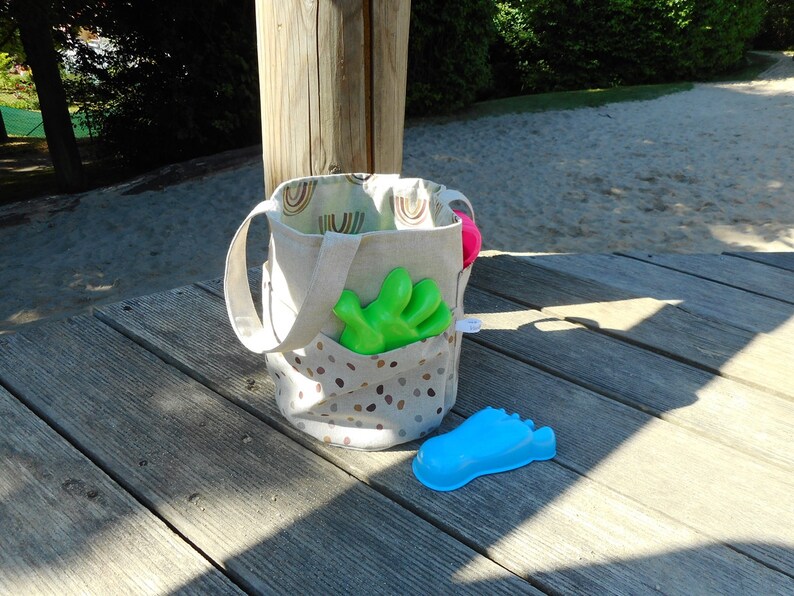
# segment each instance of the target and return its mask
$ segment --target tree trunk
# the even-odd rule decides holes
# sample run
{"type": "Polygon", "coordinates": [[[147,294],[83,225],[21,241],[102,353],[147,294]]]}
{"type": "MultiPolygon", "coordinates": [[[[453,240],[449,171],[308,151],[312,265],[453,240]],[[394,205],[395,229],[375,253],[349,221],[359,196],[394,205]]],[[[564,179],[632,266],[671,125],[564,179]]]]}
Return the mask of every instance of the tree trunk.
{"type": "Polygon", "coordinates": [[[58,187],[63,192],[75,192],[84,189],[83,170],[69,113],[65,93],[58,68],[58,58],[52,36],[52,29],[49,19],[49,4],[44,0],[11,0],[11,9],[19,28],[21,41],[28,61],[31,67],[40,103],[45,134],[54,168],[58,187]]]}
{"type": "Polygon", "coordinates": [[[2,111],[0,109],[0,144],[8,140],[8,136],[3,117],[2,111]]]}
{"type": "Polygon", "coordinates": [[[410,4],[410,0],[256,0],[256,10],[266,192],[270,194],[280,182],[294,177],[333,173],[397,173],[401,172],[410,4]]]}

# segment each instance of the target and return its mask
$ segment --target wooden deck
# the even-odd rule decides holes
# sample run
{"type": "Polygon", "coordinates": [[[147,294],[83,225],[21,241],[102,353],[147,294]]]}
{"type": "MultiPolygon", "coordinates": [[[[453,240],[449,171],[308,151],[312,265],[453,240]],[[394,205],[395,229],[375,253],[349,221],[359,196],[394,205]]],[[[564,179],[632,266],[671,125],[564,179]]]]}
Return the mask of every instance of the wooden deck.
{"type": "Polygon", "coordinates": [[[379,453],[347,451],[317,443],[288,426],[277,411],[262,358],[246,352],[231,333],[217,280],[111,305],[93,313],[0,337],[0,593],[239,593],[566,593],[793,594],[794,583],[794,254],[692,255],[588,255],[519,257],[495,253],[479,259],[467,295],[467,313],[484,319],[483,331],[464,340],[458,405],[445,421],[447,430],[486,405],[503,407],[556,429],[559,456],[507,473],[483,477],[451,493],[434,493],[416,482],[409,467],[418,443],[379,453]]]}

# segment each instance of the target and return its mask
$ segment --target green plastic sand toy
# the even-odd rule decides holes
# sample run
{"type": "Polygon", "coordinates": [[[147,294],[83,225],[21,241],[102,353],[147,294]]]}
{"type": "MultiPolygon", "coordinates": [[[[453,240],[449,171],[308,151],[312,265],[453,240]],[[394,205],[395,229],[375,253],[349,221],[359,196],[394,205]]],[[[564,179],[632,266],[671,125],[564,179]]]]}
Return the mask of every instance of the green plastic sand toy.
{"type": "Polygon", "coordinates": [[[398,348],[420,340],[438,335],[448,328],[452,320],[451,310],[444,302],[436,282],[431,279],[425,279],[413,285],[407,271],[402,268],[396,268],[388,274],[383,283],[378,297],[363,309],[356,293],[349,290],[344,290],[333,311],[346,325],[338,342],[351,351],[366,355],[377,354],[398,348]]]}

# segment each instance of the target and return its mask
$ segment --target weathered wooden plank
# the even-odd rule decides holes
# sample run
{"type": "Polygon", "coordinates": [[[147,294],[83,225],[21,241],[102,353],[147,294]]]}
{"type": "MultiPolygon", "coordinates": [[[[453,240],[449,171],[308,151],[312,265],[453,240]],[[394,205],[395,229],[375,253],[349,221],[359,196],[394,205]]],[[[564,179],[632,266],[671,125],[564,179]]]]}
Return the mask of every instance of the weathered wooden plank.
{"type": "Polygon", "coordinates": [[[725,254],[770,265],[790,271],[794,271],[794,252],[779,252],[775,253],[753,252],[726,252],[725,254]]]}
{"type": "MultiPolygon", "coordinates": [[[[692,531],[668,518],[676,498],[696,497],[685,505],[687,521],[699,521],[706,528],[721,521],[724,511],[740,510],[754,494],[746,495],[743,471],[735,497],[726,490],[716,515],[701,515],[711,494],[722,494],[715,487],[700,494],[695,487],[672,487],[672,498],[663,490],[653,503],[665,516],[617,495],[625,492],[633,500],[631,476],[637,471],[648,474],[646,455],[658,460],[661,487],[667,479],[681,480],[667,464],[684,451],[677,448],[686,432],[549,376],[550,383],[573,389],[567,414],[576,414],[560,434],[560,453],[571,452],[562,442],[575,442],[571,428],[588,428],[588,405],[577,411],[577,391],[589,397],[589,411],[597,412],[599,403],[605,403],[607,416],[618,419],[603,429],[614,448],[623,429],[627,438],[645,423],[655,425],[656,437],[672,433],[674,448],[668,458],[643,449],[632,463],[616,493],[553,464],[532,465],[509,474],[483,478],[452,494],[435,494],[422,488],[413,478],[407,465],[417,446],[416,442],[401,449],[372,454],[329,448],[289,427],[277,410],[272,395],[272,387],[261,357],[241,350],[228,325],[222,301],[188,288],[161,295],[138,299],[105,308],[98,314],[198,379],[358,477],[484,550],[499,563],[536,581],[545,589],[584,592],[618,590],[643,592],[658,583],[668,591],[699,589],[719,591],[718,583],[739,572],[738,585],[749,581],[785,586],[790,580],[752,562],[692,531]]],[[[486,350],[468,343],[464,348],[463,376],[480,376],[479,386],[461,385],[461,400],[468,413],[486,404],[503,405],[491,396],[497,383],[487,367],[481,372],[475,363],[486,350]]],[[[600,429],[593,429],[589,440],[573,450],[575,459],[586,453],[577,466],[585,471],[598,465],[585,450],[596,442],[600,429]]],[[[780,554],[765,544],[752,553],[794,567],[790,552],[781,547],[780,554]]],[[[739,454],[720,454],[722,462],[738,456],[743,465],[753,460],[739,454]]],[[[448,429],[461,420],[453,413],[445,424],[448,429]]],[[[516,386],[528,387],[525,376],[516,378],[516,386]]],[[[504,375],[512,375],[515,368],[506,367],[504,375]]],[[[514,361],[512,367],[531,369],[514,361]]],[[[514,408],[528,415],[527,407],[514,408]]],[[[609,452],[597,451],[605,459],[609,452]]]]}
{"type": "Polygon", "coordinates": [[[411,4],[410,0],[404,0],[399,2],[370,2],[372,13],[372,58],[373,80],[372,90],[373,154],[372,172],[399,173],[401,169],[403,148],[403,137],[406,91],[408,46],[411,4]]]}
{"type": "MultiPolygon", "coordinates": [[[[531,591],[528,584],[310,452],[216,394],[182,374],[92,317],[78,317],[3,338],[0,378],[102,466],[124,482],[128,490],[167,521],[247,590],[286,593],[353,593],[368,592],[425,593],[429,591],[514,592],[531,591]]],[[[170,321],[171,332],[177,334],[182,323],[170,321]]],[[[213,336],[203,338],[207,349],[213,350],[213,336]]]]}
{"type": "Polygon", "coordinates": [[[791,371],[780,363],[794,360],[794,342],[787,342],[768,335],[761,335],[695,315],[663,301],[639,295],[592,280],[585,280],[566,273],[537,266],[532,261],[505,254],[493,254],[479,259],[472,275],[471,284],[554,316],[572,321],[705,368],[729,378],[744,382],[782,396],[794,397],[791,371]]]}
{"type": "Polygon", "coordinates": [[[150,593],[188,593],[229,594],[242,592],[197,552],[10,394],[0,387],[0,545],[0,592],[5,594],[150,593]]]}
{"type": "Polygon", "coordinates": [[[761,296],[633,259],[616,255],[584,255],[549,255],[524,257],[539,266],[567,273],[583,279],[593,280],[637,294],[668,302],[694,314],[756,333],[773,333],[778,337],[791,341],[794,337],[794,308],[789,304],[761,296]]]}
{"type": "Polygon", "coordinates": [[[643,261],[693,275],[767,297],[794,304],[794,273],[760,263],[723,254],[652,254],[637,252],[631,252],[624,255],[643,261]]]}
{"type": "Polygon", "coordinates": [[[790,532],[794,519],[790,496],[794,490],[792,474],[599,395],[566,381],[525,365],[487,348],[468,342],[461,354],[461,393],[455,410],[468,417],[485,403],[515,411],[554,428],[558,441],[557,461],[590,478],[699,530],[718,543],[728,544],[740,551],[790,573],[794,562],[794,538],[790,532]],[[497,375],[502,382],[492,382],[497,375]]]}
{"type": "MultiPolygon", "coordinates": [[[[537,366],[580,383],[606,395],[772,462],[791,466],[794,462],[794,454],[789,454],[792,441],[791,422],[792,404],[764,391],[723,378],[633,346],[588,332],[581,325],[564,323],[556,316],[565,316],[570,308],[578,309],[581,305],[548,308],[538,312],[508,301],[502,301],[472,287],[467,294],[466,311],[522,312],[524,336],[508,335],[508,339],[518,343],[517,356],[537,366]],[[544,328],[575,331],[575,337],[545,333],[544,328]],[[555,316],[549,321],[548,313],[554,310],[555,316]]],[[[769,372],[769,383],[787,396],[787,368],[779,363],[788,361],[790,351],[785,343],[764,336],[761,341],[755,336],[752,346],[742,349],[751,356],[745,365],[741,358],[736,361],[736,373],[743,373],[754,363],[765,357],[772,360],[761,369],[769,372]]],[[[559,273],[534,279],[523,277],[524,271],[511,269],[485,285],[496,287],[502,292],[520,292],[525,281],[527,297],[554,290],[554,283],[564,281],[559,273]]],[[[675,327],[682,335],[678,342],[684,344],[691,342],[706,355],[710,349],[686,332],[698,331],[695,321],[698,317],[690,315],[675,327]]],[[[495,263],[505,264],[510,257],[481,259],[471,278],[475,287],[495,263]]],[[[590,282],[591,291],[598,292],[602,303],[624,295],[623,290],[606,288],[590,282]]],[[[209,280],[199,285],[217,296],[223,297],[221,280],[209,280]]],[[[625,315],[633,311],[625,304],[620,304],[612,319],[625,322],[625,315]]],[[[649,304],[639,305],[639,313],[650,313],[649,304]]],[[[732,343],[741,349],[741,336],[732,343]]],[[[723,365],[723,369],[734,370],[732,364],[723,365]]],[[[748,339],[753,335],[736,329],[748,339]]],[[[656,329],[651,328],[646,335],[655,335],[656,329]]],[[[763,375],[747,374],[757,380],[763,375]]],[[[508,321],[507,326],[520,324],[508,321]]],[[[548,299],[555,302],[553,293],[548,299]]]]}
{"type": "Polygon", "coordinates": [[[794,402],[776,397],[755,389],[588,330],[582,327],[495,297],[476,288],[467,290],[466,311],[483,320],[484,329],[477,335],[477,341],[603,394],[750,454],[789,468],[794,467],[792,422],[794,418],[794,402]]]}

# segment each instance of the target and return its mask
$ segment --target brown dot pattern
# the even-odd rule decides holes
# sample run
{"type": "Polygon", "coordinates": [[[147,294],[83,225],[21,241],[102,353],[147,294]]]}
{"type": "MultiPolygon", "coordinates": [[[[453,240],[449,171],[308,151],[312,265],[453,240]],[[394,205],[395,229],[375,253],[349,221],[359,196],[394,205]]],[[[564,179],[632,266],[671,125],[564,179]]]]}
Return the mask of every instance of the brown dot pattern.
{"type": "Polygon", "coordinates": [[[276,382],[278,406],[289,421],[305,432],[327,443],[362,448],[382,448],[431,433],[454,402],[453,392],[456,384],[449,381],[456,367],[454,350],[448,348],[448,334],[423,342],[418,342],[384,355],[360,356],[353,354],[327,338],[312,343],[298,354],[271,354],[267,365],[276,382]]]}

